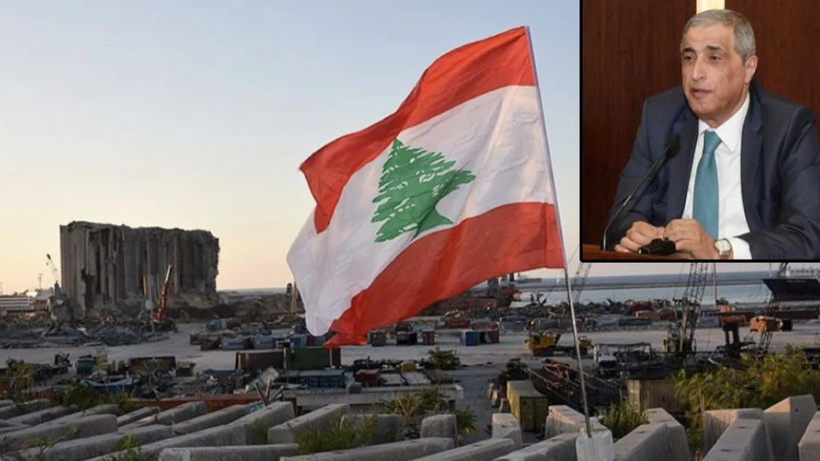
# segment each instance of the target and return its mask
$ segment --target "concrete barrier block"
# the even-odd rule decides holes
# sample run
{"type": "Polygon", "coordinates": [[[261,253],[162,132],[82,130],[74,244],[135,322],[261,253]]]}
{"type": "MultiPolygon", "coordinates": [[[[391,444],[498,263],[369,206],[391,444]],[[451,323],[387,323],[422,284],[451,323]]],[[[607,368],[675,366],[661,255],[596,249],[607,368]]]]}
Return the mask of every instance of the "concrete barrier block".
{"type": "Polygon", "coordinates": [[[522,433],[520,423],[511,413],[494,413],[492,416],[492,438],[507,438],[513,441],[515,450],[519,450],[522,446],[522,433]]]}
{"type": "Polygon", "coordinates": [[[321,430],[327,427],[336,417],[340,418],[349,412],[349,404],[331,404],[273,427],[268,430],[268,443],[272,444],[295,443],[297,438],[311,427],[321,430]]]}
{"type": "Polygon", "coordinates": [[[155,424],[172,425],[192,419],[207,413],[207,407],[205,401],[196,401],[192,402],[188,402],[165,411],[160,412],[154,415],[148,416],[139,420],[122,426],[123,428],[128,429],[155,424]]]}
{"type": "Polygon", "coordinates": [[[503,438],[501,439],[488,439],[464,446],[419,458],[419,461],[490,461],[494,459],[508,454],[514,451],[514,442],[509,439],[503,438]]]}
{"type": "Polygon", "coordinates": [[[494,459],[495,461],[577,461],[576,446],[576,439],[580,435],[577,433],[564,433],[539,443],[533,444],[500,457],[494,459]]]}
{"type": "Polygon", "coordinates": [[[668,433],[668,442],[671,446],[673,456],[666,461],[688,461],[692,460],[685,428],[671,415],[664,408],[654,408],[645,410],[645,412],[650,424],[665,424],[669,430],[668,433]]]}
{"type": "Polygon", "coordinates": [[[186,434],[209,428],[227,424],[249,414],[252,409],[251,405],[234,405],[175,424],[172,427],[176,434],[186,434]]]}
{"type": "Polygon", "coordinates": [[[0,420],[0,434],[16,431],[29,427],[28,425],[11,423],[4,420],[0,420]]]}
{"type": "MultiPolygon", "coordinates": [[[[591,437],[581,433],[575,440],[576,446],[576,455],[578,461],[613,461],[615,458],[615,450],[611,432],[609,430],[601,431],[593,430],[591,437]]],[[[657,458],[649,458],[653,460],[657,458]]]]}
{"type": "Polygon", "coordinates": [[[298,456],[289,456],[281,458],[281,461],[378,461],[386,460],[395,461],[407,461],[417,459],[426,459],[425,456],[440,454],[452,449],[455,445],[453,439],[441,438],[427,438],[377,445],[298,456]]]}
{"type": "Polygon", "coordinates": [[[268,437],[268,430],[272,427],[287,422],[295,417],[293,406],[290,402],[274,402],[267,406],[240,418],[230,423],[230,425],[243,427],[246,433],[246,443],[250,445],[266,444],[268,437]]]}
{"type": "MultiPolygon", "coordinates": [[[[564,433],[575,433],[586,432],[585,415],[565,405],[550,405],[545,428],[545,438],[548,439],[564,433]]],[[[609,430],[594,419],[590,422],[593,432],[600,431],[605,432],[609,430]]]]}
{"type": "Polygon", "coordinates": [[[766,431],[769,436],[776,459],[782,461],[798,461],[798,443],[817,410],[817,405],[813,396],[811,394],[789,397],[764,410],[763,419],[766,425],[766,431]]]}
{"type": "Polygon", "coordinates": [[[491,399],[493,395],[493,391],[498,389],[497,385],[493,382],[489,382],[488,384],[487,391],[486,395],[487,399],[491,399]]]}
{"type": "Polygon", "coordinates": [[[208,447],[180,448],[166,448],[160,453],[159,461],[279,461],[282,457],[296,455],[298,448],[297,444],[281,444],[277,445],[243,446],[208,447]]]}
{"type": "Polygon", "coordinates": [[[616,461],[639,461],[655,459],[669,460],[675,457],[675,448],[670,442],[670,430],[666,424],[660,423],[658,424],[646,424],[639,426],[625,436],[614,443],[615,457],[616,461]]]}
{"type": "Polygon", "coordinates": [[[150,406],[148,407],[144,407],[134,411],[128,413],[117,418],[118,425],[123,426],[133,423],[150,416],[156,414],[160,412],[160,408],[156,406],[150,406]]]}
{"type": "MultiPolygon", "coordinates": [[[[80,461],[96,457],[103,456],[121,449],[123,441],[126,437],[130,437],[133,442],[140,446],[173,437],[172,427],[160,425],[153,425],[138,428],[123,432],[117,432],[57,443],[47,450],[45,454],[50,461],[80,461]]],[[[24,459],[37,459],[40,450],[33,449],[20,452],[24,459]]]]}
{"type": "Polygon", "coordinates": [[[798,445],[799,461],[820,461],[820,412],[816,412],[807,427],[798,445]]]}
{"type": "Polygon", "coordinates": [[[113,415],[94,415],[66,423],[47,423],[0,435],[0,446],[7,450],[18,450],[32,447],[36,441],[44,441],[48,443],[60,441],[69,438],[76,439],[114,432],[117,430],[116,419],[113,415]]]}
{"type": "Polygon", "coordinates": [[[43,410],[51,407],[51,402],[47,399],[36,399],[21,403],[10,405],[0,408],[0,419],[5,419],[5,420],[37,411],[43,410]]]}
{"type": "Polygon", "coordinates": [[[423,418],[420,429],[420,438],[433,437],[451,438],[457,440],[458,435],[457,420],[455,414],[442,414],[438,415],[434,415],[423,418]]]}
{"type": "Polygon", "coordinates": [[[207,407],[205,401],[196,401],[194,402],[189,402],[163,412],[158,413],[154,418],[156,424],[172,425],[198,417],[207,413],[207,407]]]}
{"type": "Polygon", "coordinates": [[[401,434],[403,424],[401,416],[390,414],[347,414],[342,417],[341,425],[346,426],[351,425],[358,428],[363,428],[369,424],[373,426],[373,433],[368,441],[367,445],[374,445],[397,442],[403,439],[402,432],[401,434]]]}
{"type": "Polygon", "coordinates": [[[77,407],[72,407],[57,406],[55,407],[47,408],[42,410],[36,411],[19,416],[7,419],[6,421],[13,424],[30,425],[28,426],[36,425],[51,421],[73,413],[77,411],[77,407]]]}
{"type": "Polygon", "coordinates": [[[103,414],[109,414],[117,416],[121,413],[117,404],[102,404],[83,411],[77,411],[75,408],[74,412],[50,421],[53,423],[70,422],[82,417],[103,414]]]}
{"type": "Polygon", "coordinates": [[[763,419],[763,412],[761,409],[726,409],[722,410],[712,410],[704,412],[703,416],[704,432],[704,453],[708,452],[728,427],[738,419],[763,419]]]}
{"type": "Polygon", "coordinates": [[[758,461],[777,460],[774,456],[763,419],[748,419],[742,418],[734,421],[724,432],[703,458],[703,461],[758,461]]]}
{"type": "MultiPolygon", "coordinates": [[[[243,427],[226,425],[207,429],[197,432],[178,436],[143,445],[137,449],[141,457],[142,456],[141,460],[152,461],[157,461],[162,451],[168,448],[218,447],[245,445],[245,433],[243,427]]],[[[110,456],[124,456],[125,452],[121,451],[102,457],[95,458],[91,461],[105,461],[110,456]]]]}

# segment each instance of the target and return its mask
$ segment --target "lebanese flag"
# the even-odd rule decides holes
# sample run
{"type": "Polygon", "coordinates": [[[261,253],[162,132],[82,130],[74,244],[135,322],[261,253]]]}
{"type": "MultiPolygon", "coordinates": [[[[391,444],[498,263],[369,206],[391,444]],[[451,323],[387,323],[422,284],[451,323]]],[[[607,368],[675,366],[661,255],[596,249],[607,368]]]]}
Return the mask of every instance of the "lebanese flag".
{"type": "Polygon", "coordinates": [[[563,261],[549,154],[527,30],[522,27],[455,49],[434,61],[396,112],[366,129],[340,138],[319,149],[301,165],[317,206],[293,243],[287,258],[305,306],[307,329],[314,335],[337,332],[327,345],[366,344],[366,332],[413,316],[436,301],[454,296],[494,276],[540,268],[563,268],[563,261]]]}

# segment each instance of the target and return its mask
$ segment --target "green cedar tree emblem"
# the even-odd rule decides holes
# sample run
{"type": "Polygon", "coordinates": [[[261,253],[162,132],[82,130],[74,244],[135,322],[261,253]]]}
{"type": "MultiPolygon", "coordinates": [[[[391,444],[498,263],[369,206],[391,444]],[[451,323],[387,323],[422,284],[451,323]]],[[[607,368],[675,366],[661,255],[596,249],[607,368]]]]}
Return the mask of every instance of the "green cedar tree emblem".
{"type": "Polygon", "coordinates": [[[394,239],[404,233],[415,230],[414,238],[425,231],[441,225],[452,224],[451,220],[439,214],[436,210],[436,206],[439,201],[462,185],[472,182],[476,177],[468,170],[453,170],[454,161],[448,161],[442,153],[426,151],[420,148],[408,147],[397,139],[393,143],[388,159],[383,167],[382,174],[379,181],[379,193],[371,202],[379,204],[371,221],[374,223],[384,221],[377,233],[376,243],[394,239]]]}

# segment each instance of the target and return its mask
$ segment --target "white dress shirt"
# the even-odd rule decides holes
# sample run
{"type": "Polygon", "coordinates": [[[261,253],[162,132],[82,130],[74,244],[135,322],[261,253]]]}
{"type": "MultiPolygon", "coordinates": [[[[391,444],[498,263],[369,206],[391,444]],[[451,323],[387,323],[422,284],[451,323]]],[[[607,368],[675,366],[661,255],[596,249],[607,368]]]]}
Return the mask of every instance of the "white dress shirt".
{"type": "MultiPolygon", "coordinates": [[[[719,218],[718,239],[725,238],[731,242],[732,247],[733,259],[751,259],[749,244],[745,240],[735,237],[750,232],[742,200],[741,165],[742,132],[749,106],[749,93],[738,111],[728,120],[713,130],[717,134],[721,141],[715,152],[715,157],[718,176],[719,200],[719,218]]],[[[707,130],[712,130],[703,120],[698,121],[698,135],[683,214],[683,219],[692,219],[693,213],[693,199],[696,175],[698,164],[703,154],[704,134],[707,130]]]]}

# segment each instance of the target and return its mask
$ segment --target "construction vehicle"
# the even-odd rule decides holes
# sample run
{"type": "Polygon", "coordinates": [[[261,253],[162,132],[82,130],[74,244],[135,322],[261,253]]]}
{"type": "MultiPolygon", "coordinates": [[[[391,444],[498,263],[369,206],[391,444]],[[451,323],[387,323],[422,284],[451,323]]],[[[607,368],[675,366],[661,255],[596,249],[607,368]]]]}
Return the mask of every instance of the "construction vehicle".
{"type": "Polygon", "coordinates": [[[173,265],[169,264],[167,268],[166,273],[161,292],[158,307],[152,316],[151,320],[154,331],[172,331],[177,332],[178,330],[174,321],[167,317],[167,308],[168,294],[170,282],[170,277],[173,265]]]}
{"type": "MultiPolygon", "coordinates": [[[[755,356],[759,358],[765,357],[772,339],[773,332],[778,330],[775,325],[770,325],[769,322],[764,322],[765,328],[759,329],[760,334],[755,356]]],[[[771,297],[760,317],[767,319],[775,318],[777,313],[780,309],[780,303],[773,292],[771,297]]],[[[782,262],[779,267],[777,273],[777,278],[783,278],[787,276],[788,262],[782,262]]]]}
{"type": "MultiPolygon", "coordinates": [[[[573,355],[575,350],[574,345],[563,346],[558,344],[562,336],[560,333],[544,331],[540,333],[531,332],[525,341],[525,345],[530,352],[535,356],[551,356],[557,354],[573,355]]],[[[581,355],[585,357],[592,347],[592,340],[585,336],[579,336],[578,340],[581,355]]]]}

